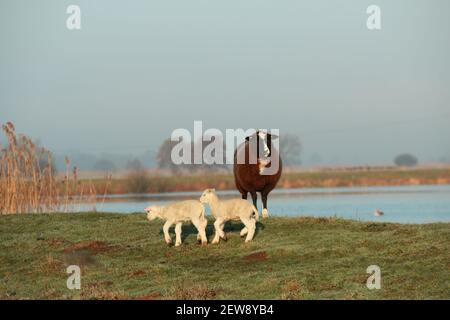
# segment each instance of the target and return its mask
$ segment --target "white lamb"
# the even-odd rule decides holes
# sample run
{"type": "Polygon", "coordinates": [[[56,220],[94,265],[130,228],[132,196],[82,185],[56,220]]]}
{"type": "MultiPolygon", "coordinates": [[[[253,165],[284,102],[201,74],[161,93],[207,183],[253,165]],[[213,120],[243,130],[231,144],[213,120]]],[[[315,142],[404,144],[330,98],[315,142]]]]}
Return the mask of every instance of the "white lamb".
{"type": "Polygon", "coordinates": [[[175,223],[175,229],[176,239],[175,246],[181,246],[181,240],[182,222],[192,221],[190,222],[198,229],[197,240],[201,240],[202,245],[207,244],[206,231],[207,221],[205,217],[205,209],[202,203],[197,200],[187,200],[163,206],[150,206],[145,209],[147,213],[147,219],[150,221],[159,218],[166,221],[163,227],[164,236],[167,244],[172,244],[172,239],[169,233],[169,228],[175,223]]]}
{"type": "Polygon", "coordinates": [[[241,236],[247,235],[245,242],[248,242],[252,240],[256,229],[256,222],[259,218],[259,213],[253,204],[243,199],[233,199],[220,201],[214,189],[206,189],[200,198],[200,203],[206,203],[210,206],[212,213],[216,220],[214,223],[215,231],[215,235],[212,243],[215,244],[219,243],[220,238],[226,240],[226,236],[223,230],[224,225],[226,221],[240,219],[245,226],[240,233],[241,236]]]}

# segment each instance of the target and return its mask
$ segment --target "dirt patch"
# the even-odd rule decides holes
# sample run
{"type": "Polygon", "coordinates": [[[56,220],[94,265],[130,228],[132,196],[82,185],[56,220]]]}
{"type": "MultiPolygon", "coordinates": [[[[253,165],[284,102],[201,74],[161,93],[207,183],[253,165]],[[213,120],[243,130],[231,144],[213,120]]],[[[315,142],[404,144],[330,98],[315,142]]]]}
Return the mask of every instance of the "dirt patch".
{"type": "Polygon", "coordinates": [[[363,230],[369,232],[378,232],[387,230],[392,229],[385,223],[370,223],[363,226],[363,230]]]}
{"type": "Polygon", "coordinates": [[[51,274],[55,272],[61,272],[61,270],[64,270],[64,262],[56,258],[52,255],[48,255],[43,259],[41,259],[41,263],[40,266],[43,273],[47,275],[51,274]]]}
{"type": "Polygon", "coordinates": [[[112,247],[105,242],[101,241],[83,241],[74,244],[68,247],[63,250],[64,253],[72,253],[78,251],[89,251],[93,254],[95,254],[106,251],[110,249],[112,247]]]}
{"type": "Polygon", "coordinates": [[[206,285],[199,285],[194,287],[184,288],[177,288],[169,295],[168,299],[181,300],[201,300],[214,299],[217,295],[216,291],[206,285]]]}
{"type": "Polygon", "coordinates": [[[112,281],[104,281],[99,283],[101,286],[110,287],[115,283],[112,281]]]}
{"type": "Polygon", "coordinates": [[[146,272],[142,270],[137,270],[129,274],[129,276],[134,277],[140,277],[146,275],[146,272]]]}
{"type": "Polygon", "coordinates": [[[264,251],[260,251],[260,252],[251,253],[251,254],[244,256],[244,260],[247,262],[253,262],[264,261],[268,258],[268,254],[264,251]]]}
{"type": "Polygon", "coordinates": [[[162,298],[162,294],[158,292],[154,292],[147,295],[139,297],[134,298],[133,300],[156,300],[162,298]]]}
{"type": "Polygon", "coordinates": [[[64,254],[63,259],[66,265],[77,265],[79,266],[94,265],[98,262],[97,261],[91,252],[83,250],[79,250],[81,251],[77,251],[66,253],[64,254]]]}
{"type": "Polygon", "coordinates": [[[62,250],[64,254],[64,260],[66,263],[80,265],[91,265],[96,263],[95,255],[99,253],[104,252],[109,250],[113,247],[102,241],[82,241],[71,245],[62,250]]]}
{"type": "Polygon", "coordinates": [[[86,299],[93,300],[121,300],[129,298],[123,291],[112,291],[108,289],[103,285],[99,283],[91,283],[83,287],[81,294],[81,299],[88,300],[86,299]]]}
{"type": "Polygon", "coordinates": [[[62,238],[51,238],[53,239],[49,239],[45,240],[48,245],[52,247],[61,247],[67,244],[68,242],[68,241],[62,238]]]}

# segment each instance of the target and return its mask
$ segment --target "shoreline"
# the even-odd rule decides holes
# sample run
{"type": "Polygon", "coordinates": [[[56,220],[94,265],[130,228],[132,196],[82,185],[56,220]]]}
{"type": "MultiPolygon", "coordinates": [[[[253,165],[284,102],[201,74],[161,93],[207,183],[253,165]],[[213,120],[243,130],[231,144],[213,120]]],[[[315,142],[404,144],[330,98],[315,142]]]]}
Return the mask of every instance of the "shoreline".
{"type": "MultiPolygon", "coordinates": [[[[300,172],[284,172],[276,188],[280,189],[299,188],[322,188],[387,186],[426,185],[445,185],[450,184],[450,168],[422,168],[418,169],[367,170],[353,171],[322,171],[300,172]]],[[[93,183],[99,195],[104,193],[114,195],[134,193],[138,194],[145,193],[153,194],[171,192],[192,192],[201,191],[212,186],[217,190],[235,190],[234,178],[232,174],[212,173],[213,174],[171,176],[153,175],[143,176],[143,186],[138,190],[133,190],[133,179],[121,178],[106,179],[80,180],[79,183],[93,183]]]]}

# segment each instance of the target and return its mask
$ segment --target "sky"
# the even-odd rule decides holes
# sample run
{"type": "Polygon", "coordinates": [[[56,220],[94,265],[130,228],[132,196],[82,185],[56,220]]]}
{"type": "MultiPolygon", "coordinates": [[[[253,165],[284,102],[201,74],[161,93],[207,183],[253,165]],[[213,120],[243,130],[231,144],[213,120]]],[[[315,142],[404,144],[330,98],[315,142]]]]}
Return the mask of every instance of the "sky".
{"type": "Polygon", "coordinates": [[[12,121],[19,132],[26,133],[57,153],[140,153],[155,149],[178,128],[193,130],[193,120],[202,120],[204,129],[275,128],[300,137],[303,147],[302,160],[306,164],[319,157],[324,164],[390,164],[397,153],[408,152],[415,154],[422,163],[450,159],[450,2],[446,0],[398,0],[394,1],[332,0],[299,1],[295,0],[190,0],[81,1],[42,0],[38,1],[2,0],[0,6],[0,122],[12,121]],[[81,8],[81,30],[68,30],[66,8],[73,3],[81,8]],[[381,8],[381,30],[368,30],[366,8],[374,3],[381,8]]]}

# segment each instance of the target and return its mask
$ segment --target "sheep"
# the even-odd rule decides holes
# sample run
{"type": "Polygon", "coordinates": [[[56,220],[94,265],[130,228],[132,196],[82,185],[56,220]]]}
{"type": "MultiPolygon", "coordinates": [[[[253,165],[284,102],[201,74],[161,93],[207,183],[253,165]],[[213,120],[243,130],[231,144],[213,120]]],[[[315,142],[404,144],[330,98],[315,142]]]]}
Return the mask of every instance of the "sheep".
{"type": "Polygon", "coordinates": [[[264,218],[268,216],[267,205],[268,194],[274,189],[280,178],[282,171],[282,166],[281,159],[277,150],[272,147],[272,140],[278,136],[262,131],[257,131],[251,136],[247,137],[245,142],[238,146],[235,151],[233,171],[235,180],[236,187],[241,194],[243,199],[247,199],[248,192],[250,192],[254,206],[257,207],[257,192],[260,192],[263,204],[262,217],[264,218]],[[274,174],[263,174],[268,168],[275,165],[274,174]],[[259,149],[264,150],[261,158],[259,149]],[[252,163],[251,159],[258,159],[252,163]]]}
{"type": "Polygon", "coordinates": [[[205,217],[205,209],[202,203],[197,200],[186,200],[163,206],[150,206],[144,209],[147,213],[147,219],[150,221],[159,218],[166,221],[163,227],[164,237],[167,244],[169,245],[173,242],[169,233],[169,228],[175,223],[175,229],[176,239],[175,246],[181,246],[181,240],[182,222],[191,221],[198,231],[197,240],[201,240],[202,245],[207,244],[206,231],[207,221],[205,217]]]}
{"type": "Polygon", "coordinates": [[[256,229],[256,222],[260,218],[256,207],[246,200],[240,199],[233,199],[220,201],[214,189],[206,189],[200,197],[200,202],[209,205],[213,215],[216,219],[214,223],[215,231],[215,235],[212,243],[215,244],[219,243],[220,238],[226,240],[226,236],[223,230],[225,222],[231,220],[240,219],[245,226],[240,233],[240,237],[247,235],[245,242],[248,242],[252,240],[256,229]]]}

